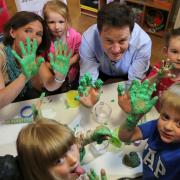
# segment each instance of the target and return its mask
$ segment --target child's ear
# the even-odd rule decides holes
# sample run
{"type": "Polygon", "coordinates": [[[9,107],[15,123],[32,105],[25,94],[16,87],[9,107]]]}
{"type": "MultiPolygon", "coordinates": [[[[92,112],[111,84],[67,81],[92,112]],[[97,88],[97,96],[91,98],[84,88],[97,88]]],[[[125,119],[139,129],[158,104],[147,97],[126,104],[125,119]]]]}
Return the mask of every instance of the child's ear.
{"type": "Polygon", "coordinates": [[[166,56],[167,55],[168,49],[165,45],[163,48],[163,52],[166,56]]]}
{"type": "Polygon", "coordinates": [[[12,27],[9,32],[12,38],[15,38],[15,32],[12,27]]]}

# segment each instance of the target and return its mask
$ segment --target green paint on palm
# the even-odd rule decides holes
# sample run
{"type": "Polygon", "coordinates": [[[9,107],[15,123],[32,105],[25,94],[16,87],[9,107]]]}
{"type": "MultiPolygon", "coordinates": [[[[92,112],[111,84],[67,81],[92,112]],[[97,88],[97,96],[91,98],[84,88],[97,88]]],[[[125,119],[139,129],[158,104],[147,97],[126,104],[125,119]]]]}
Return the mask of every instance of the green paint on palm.
{"type": "Polygon", "coordinates": [[[174,68],[174,64],[172,63],[167,59],[166,61],[162,60],[162,64],[159,70],[157,70],[157,71],[159,78],[163,78],[166,77],[166,73],[169,72],[169,75],[173,77],[175,75],[170,73],[173,68],[174,68]]]}
{"type": "Polygon", "coordinates": [[[69,64],[71,56],[72,56],[72,51],[68,52],[70,53],[67,52],[68,50],[67,44],[63,44],[62,41],[63,40],[58,40],[60,41],[56,41],[54,42],[55,50],[55,58],[54,55],[51,53],[49,53],[51,67],[56,71],[61,74],[65,76],[67,75],[69,68],[70,64],[69,64]]]}
{"type": "Polygon", "coordinates": [[[130,88],[129,91],[131,103],[131,111],[128,115],[126,122],[126,127],[130,128],[131,129],[135,127],[138,122],[139,118],[144,114],[150,111],[152,107],[156,104],[158,98],[156,96],[152,98],[152,92],[156,90],[156,86],[155,84],[151,85],[149,85],[149,81],[147,80],[146,80],[143,82],[142,83],[137,80],[133,80],[130,88]]]}
{"type": "Polygon", "coordinates": [[[139,81],[135,80],[134,80],[130,88],[131,107],[131,114],[139,115],[140,114],[144,114],[150,111],[152,107],[156,104],[157,100],[157,97],[151,98],[152,94],[156,89],[156,85],[155,84],[151,85],[150,86],[148,80],[146,80],[141,83],[139,81]]]}
{"type": "Polygon", "coordinates": [[[37,73],[42,62],[44,62],[44,59],[42,57],[37,59],[39,60],[36,63],[36,52],[38,47],[36,39],[33,39],[32,48],[31,47],[31,43],[30,38],[26,38],[26,48],[23,43],[24,42],[19,42],[21,50],[22,58],[15,52],[17,51],[12,50],[12,53],[18,61],[21,66],[22,70],[22,72],[28,80],[37,74],[37,73]]]}

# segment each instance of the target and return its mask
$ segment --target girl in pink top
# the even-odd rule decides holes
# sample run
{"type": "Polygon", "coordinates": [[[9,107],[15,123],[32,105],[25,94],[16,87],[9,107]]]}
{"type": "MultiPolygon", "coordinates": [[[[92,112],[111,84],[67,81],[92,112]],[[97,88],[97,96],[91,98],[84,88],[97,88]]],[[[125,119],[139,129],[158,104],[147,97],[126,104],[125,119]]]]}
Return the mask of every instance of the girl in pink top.
{"type": "Polygon", "coordinates": [[[63,1],[56,0],[52,0],[50,1],[49,1],[44,5],[43,12],[44,17],[45,21],[46,21],[51,33],[52,39],[50,48],[47,54],[50,52],[54,53],[55,51],[54,45],[54,41],[57,40],[61,39],[64,43],[67,43],[69,52],[71,49],[72,53],[72,57],[70,59],[70,66],[68,74],[66,79],[67,79],[69,84],[74,84],[75,81],[77,86],[78,85],[79,71],[79,49],[81,41],[81,35],[74,29],[70,27],[69,26],[69,20],[70,22],[69,15],[67,5],[62,2],[63,1]]]}

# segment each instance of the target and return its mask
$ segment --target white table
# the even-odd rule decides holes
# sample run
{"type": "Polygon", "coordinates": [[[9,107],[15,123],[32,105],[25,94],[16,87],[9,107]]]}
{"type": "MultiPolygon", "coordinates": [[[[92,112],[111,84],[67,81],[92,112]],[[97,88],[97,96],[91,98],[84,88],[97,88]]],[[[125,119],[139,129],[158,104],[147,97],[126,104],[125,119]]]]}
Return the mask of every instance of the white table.
{"type": "MultiPolygon", "coordinates": [[[[90,109],[80,106],[77,108],[67,108],[66,101],[66,93],[63,94],[55,95],[44,98],[42,106],[42,112],[43,116],[49,118],[54,119],[62,123],[68,124],[72,127],[76,127],[78,125],[81,130],[85,131],[91,128],[93,129],[100,124],[98,124],[95,122],[93,114],[94,108],[90,109]]],[[[107,172],[111,179],[116,179],[116,177],[134,177],[139,175],[142,171],[142,165],[136,168],[131,168],[127,167],[122,164],[122,158],[124,154],[133,151],[142,151],[144,146],[142,142],[141,146],[137,147],[133,145],[124,146],[120,149],[114,148],[109,147],[106,153],[98,157],[94,157],[87,146],[87,151],[84,162],[86,163],[84,168],[88,169],[91,167],[95,168],[98,172],[101,167],[105,168],[107,172]]],[[[105,102],[111,106],[112,110],[111,121],[107,124],[111,128],[118,127],[122,123],[126,116],[124,112],[119,108],[117,101],[117,83],[112,84],[108,84],[103,87],[103,92],[101,96],[100,101],[105,102]]],[[[0,155],[11,154],[16,156],[16,148],[15,144],[17,136],[21,128],[27,124],[10,124],[6,125],[2,123],[0,126],[0,155]]],[[[19,113],[22,108],[26,105],[30,105],[39,99],[32,99],[34,100],[29,100],[10,104],[2,109],[0,111],[0,119],[1,123],[6,120],[15,117],[19,117],[19,113]]],[[[156,110],[153,108],[146,116],[147,120],[156,118],[159,116],[156,110]]]]}

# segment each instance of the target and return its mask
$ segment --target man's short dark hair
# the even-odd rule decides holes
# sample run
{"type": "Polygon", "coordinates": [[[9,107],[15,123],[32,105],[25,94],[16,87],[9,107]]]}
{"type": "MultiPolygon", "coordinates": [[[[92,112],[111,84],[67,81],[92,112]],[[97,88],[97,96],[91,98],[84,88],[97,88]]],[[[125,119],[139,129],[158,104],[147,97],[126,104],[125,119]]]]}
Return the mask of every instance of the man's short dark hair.
{"type": "Polygon", "coordinates": [[[131,32],[133,30],[134,24],[134,14],[130,8],[126,5],[125,4],[121,4],[118,2],[112,2],[108,4],[107,4],[101,8],[99,12],[98,11],[97,20],[97,26],[100,33],[105,25],[109,26],[114,27],[120,27],[129,26],[131,32]]]}

